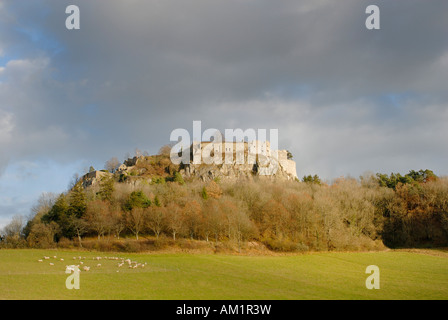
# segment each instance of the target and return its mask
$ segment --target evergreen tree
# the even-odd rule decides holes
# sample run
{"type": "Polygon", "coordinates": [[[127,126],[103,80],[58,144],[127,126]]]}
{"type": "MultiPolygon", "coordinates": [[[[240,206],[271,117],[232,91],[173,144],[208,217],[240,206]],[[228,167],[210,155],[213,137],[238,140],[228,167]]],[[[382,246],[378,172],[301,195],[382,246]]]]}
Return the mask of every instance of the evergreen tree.
{"type": "Polygon", "coordinates": [[[134,208],[146,208],[150,206],[151,204],[151,200],[147,198],[147,196],[141,191],[133,191],[130,195],[124,206],[124,210],[130,211],[134,208]]]}
{"type": "Polygon", "coordinates": [[[67,214],[69,206],[66,199],[66,195],[62,193],[59,196],[55,202],[55,203],[48,213],[42,216],[41,221],[47,223],[53,221],[58,223],[62,220],[60,219],[67,214]]]}
{"type": "Polygon", "coordinates": [[[114,191],[115,191],[114,180],[112,177],[103,177],[100,182],[100,190],[98,194],[101,200],[104,200],[111,201],[114,191]]]}
{"type": "Polygon", "coordinates": [[[79,181],[70,192],[69,199],[70,197],[70,202],[68,210],[68,214],[80,218],[84,215],[87,209],[87,202],[85,190],[83,189],[82,185],[79,181]]]}

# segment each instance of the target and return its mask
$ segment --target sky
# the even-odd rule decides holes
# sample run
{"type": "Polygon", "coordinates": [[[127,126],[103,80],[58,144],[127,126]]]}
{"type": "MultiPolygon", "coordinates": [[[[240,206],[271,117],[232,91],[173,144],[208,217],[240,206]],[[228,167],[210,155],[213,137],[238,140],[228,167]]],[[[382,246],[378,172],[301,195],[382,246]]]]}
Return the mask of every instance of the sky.
{"type": "Polygon", "coordinates": [[[279,148],[291,151],[296,162],[298,176],[317,174],[328,181],[341,176],[357,177],[367,172],[406,173],[410,170],[430,169],[439,175],[447,175],[448,99],[448,2],[444,0],[401,0],[394,1],[332,0],[126,0],[34,0],[0,0],[0,228],[15,214],[26,216],[42,192],[64,192],[75,173],[82,174],[91,165],[100,170],[111,156],[123,160],[126,154],[133,155],[136,148],[154,155],[162,145],[169,143],[170,133],[178,127],[191,131],[194,120],[202,121],[202,129],[279,129],[279,148]],[[380,30],[369,30],[365,27],[366,7],[373,4],[380,8],[380,30]],[[76,4],[80,10],[80,30],[67,30],[65,7],[76,4]]]}

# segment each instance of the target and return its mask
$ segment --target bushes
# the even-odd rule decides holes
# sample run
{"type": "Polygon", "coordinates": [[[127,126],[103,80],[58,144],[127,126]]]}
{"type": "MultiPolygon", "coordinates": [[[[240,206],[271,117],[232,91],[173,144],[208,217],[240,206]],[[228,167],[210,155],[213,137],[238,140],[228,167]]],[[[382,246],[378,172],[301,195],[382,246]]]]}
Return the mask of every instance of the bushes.
{"type": "Polygon", "coordinates": [[[48,224],[42,223],[37,223],[33,225],[27,239],[29,246],[37,248],[49,248],[55,246],[54,239],[56,234],[60,228],[58,224],[54,222],[48,224]]]}
{"type": "Polygon", "coordinates": [[[310,250],[308,246],[302,243],[296,243],[290,240],[283,240],[267,239],[269,240],[264,240],[263,243],[269,250],[280,252],[293,252],[300,251],[302,252],[310,250]]]}

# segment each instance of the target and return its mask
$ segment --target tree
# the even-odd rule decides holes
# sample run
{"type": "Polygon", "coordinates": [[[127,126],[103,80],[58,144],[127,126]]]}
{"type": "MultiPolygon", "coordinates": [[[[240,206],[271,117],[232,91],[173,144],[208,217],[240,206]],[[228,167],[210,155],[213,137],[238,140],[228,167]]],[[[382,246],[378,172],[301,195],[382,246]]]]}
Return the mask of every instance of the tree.
{"type": "Polygon", "coordinates": [[[212,198],[219,199],[223,193],[223,192],[219,185],[214,181],[210,181],[205,187],[206,192],[207,196],[212,198]]]}
{"type": "Polygon", "coordinates": [[[143,208],[135,207],[133,209],[126,213],[126,222],[127,226],[131,232],[135,235],[137,240],[139,239],[139,234],[143,229],[145,225],[146,215],[146,213],[143,208]]]}
{"type": "Polygon", "coordinates": [[[302,181],[306,183],[313,183],[319,185],[323,184],[322,183],[321,180],[318,175],[313,175],[315,176],[308,175],[303,177],[302,181]]]}
{"type": "Polygon", "coordinates": [[[164,207],[154,206],[156,207],[151,207],[147,209],[146,222],[146,224],[150,230],[152,230],[156,236],[158,240],[159,236],[163,229],[165,224],[165,214],[166,210],[164,207]]]}
{"type": "Polygon", "coordinates": [[[163,146],[159,149],[158,154],[158,155],[167,156],[169,157],[171,152],[171,150],[173,146],[172,144],[167,144],[163,146]]]}
{"type": "Polygon", "coordinates": [[[48,212],[48,213],[44,214],[41,219],[43,222],[48,223],[52,221],[59,223],[63,216],[67,214],[69,207],[66,196],[65,194],[61,193],[56,200],[54,204],[48,212]]]}
{"type": "Polygon", "coordinates": [[[43,192],[38,199],[36,204],[31,207],[32,214],[36,217],[40,217],[49,212],[54,204],[57,198],[57,195],[53,193],[49,192],[43,192]]]}
{"type": "Polygon", "coordinates": [[[81,218],[77,218],[77,217],[72,215],[67,218],[69,226],[73,229],[78,239],[79,245],[81,248],[82,246],[81,237],[88,231],[89,227],[89,226],[86,220],[81,218]]]}
{"type": "Polygon", "coordinates": [[[53,221],[47,224],[41,222],[35,223],[32,227],[29,235],[27,239],[29,245],[33,247],[46,248],[50,246],[54,243],[54,239],[55,235],[59,232],[60,226],[55,222],[53,221]]]}
{"type": "Polygon", "coordinates": [[[101,178],[100,185],[100,189],[98,193],[98,196],[99,194],[101,200],[107,201],[111,201],[112,199],[113,194],[115,190],[115,185],[114,180],[112,176],[105,176],[101,178]]]}
{"type": "Polygon", "coordinates": [[[80,178],[78,173],[74,173],[76,174],[73,174],[72,178],[69,183],[68,186],[68,190],[70,190],[74,188],[80,181],[80,178]]]}
{"type": "Polygon", "coordinates": [[[437,180],[438,177],[436,176],[432,170],[427,169],[425,170],[419,170],[418,172],[413,170],[412,170],[405,176],[408,176],[412,178],[413,180],[421,183],[425,183],[429,181],[432,181],[437,180]]]}
{"type": "Polygon", "coordinates": [[[105,169],[112,173],[113,173],[117,170],[120,165],[120,164],[119,160],[115,157],[112,157],[112,158],[107,161],[106,161],[105,165],[105,169]]]}
{"type": "Polygon", "coordinates": [[[168,229],[171,233],[173,237],[173,240],[176,240],[176,235],[182,231],[184,224],[184,217],[182,212],[182,208],[178,205],[174,203],[171,203],[167,205],[166,210],[166,224],[168,229]]]}
{"type": "Polygon", "coordinates": [[[173,181],[178,183],[182,185],[186,184],[185,183],[185,182],[182,176],[179,172],[175,172],[174,175],[173,181]]]}
{"type": "Polygon", "coordinates": [[[185,205],[184,210],[184,218],[186,230],[189,234],[191,239],[195,238],[193,237],[198,233],[201,217],[201,212],[202,210],[200,205],[197,201],[193,200],[192,201],[188,201],[185,205]]]}
{"type": "Polygon", "coordinates": [[[288,228],[288,222],[290,218],[290,214],[281,203],[272,199],[267,201],[263,209],[263,221],[261,225],[262,230],[261,231],[263,235],[269,238],[282,240],[288,228]]]}
{"type": "Polygon", "coordinates": [[[227,216],[228,217],[230,234],[236,240],[238,247],[238,251],[241,252],[241,245],[244,240],[251,234],[254,229],[253,223],[250,220],[246,212],[240,208],[236,208],[233,203],[229,203],[228,205],[227,216]],[[235,208],[237,210],[232,210],[235,208]]]}
{"type": "Polygon", "coordinates": [[[110,213],[111,225],[111,230],[115,235],[118,239],[120,239],[120,235],[123,230],[124,230],[126,226],[126,222],[124,218],[123,212],[118,208],[113,208],[110,213]]]}
{"type": "Polygon", "coordinates": [[[69,201],[68,214],[76,216],[77,218],[81,218],[86,212],[87,208],[87,202],[85,190],[83,189],[82,185],[79,181],[70,192],[69,195],[69,201]]]}
{"type": "Polygon", "coordinates": [[[8,240],[8,238],[18,240],[22,235],[22,230],[24,226],[24,220],[22,216],[20,215],[14,215],[10,223],[5,226],[3,230],[3,234],[8,240]]]}
{"type": "Polygon", "coordinates": [[[102,236],[104,239],[104,235],[107,230],[109,221],[109,206],[107,202],[99,200],[97,200],[89,203],[87,207],[86,220],[89,224],[90,228],[95,231],[98,237],[98,241],[102,236]]]}
{"type": "Polygon", "coordinates": [[[36,204],[31,207],[31,213],[29,217],[25,227],[24,226],[23,232],[26,239],[29,235],[32,227],[35,223],[39,223],[42,217],[49,212],[57,199],[57,195],[52,193],[48,193],[44,192],[39,197],[36,204]]]}
{"type": "Polygon", "coordinates": [[[143,193],[144,192],[140,190],[138,191],[134,191],[130,194],[128,199],[127,200],[124,205],[124,209],[128,211],[130,211],[134,208],[146,208],[150,206],[151,202],[149,198],[143,193]]]}

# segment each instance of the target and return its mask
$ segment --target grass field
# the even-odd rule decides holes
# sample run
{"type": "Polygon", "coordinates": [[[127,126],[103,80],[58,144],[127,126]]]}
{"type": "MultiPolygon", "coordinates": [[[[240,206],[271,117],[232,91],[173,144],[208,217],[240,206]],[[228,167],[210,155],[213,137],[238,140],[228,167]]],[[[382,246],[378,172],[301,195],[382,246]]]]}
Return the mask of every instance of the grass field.
{"type": "Polygon", "coordinates": [[[138,254],[83,252],[51,250],[0,250],[0,299],[448,299],[448,256],[445,252],[438,255],[398,251],[371,252],[365,253],[316,253],[300,255],[274,256],[248,256],[189,254],[138,254]],[[79,260],[73,260],[73,256],[83,256],[84,266],[91,266],[91,271],[80,273],[80,290],[68,290],[65,285],[65,265],[79,264],[79,260]],[[380,280],[381,288],[377,290],[368,290],[365,286],[366,277],[365,270],[368,265],[377,265],[380,270],[380,280]],[[106,255],[126,258],[147,264],[145,268],[130,269],[126,266],[119,268],[116,260],[105,260],[106,255]],[[93,261],[95,256],[103,256],[102,261],[93,261]],[[44,255],[52,258],[38,262],[44,255]]]}

